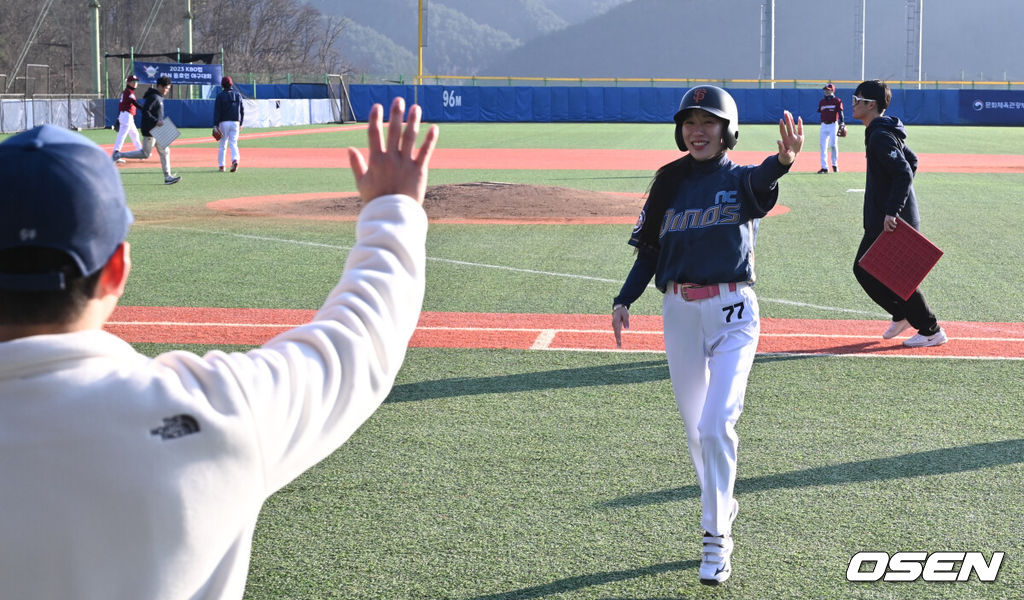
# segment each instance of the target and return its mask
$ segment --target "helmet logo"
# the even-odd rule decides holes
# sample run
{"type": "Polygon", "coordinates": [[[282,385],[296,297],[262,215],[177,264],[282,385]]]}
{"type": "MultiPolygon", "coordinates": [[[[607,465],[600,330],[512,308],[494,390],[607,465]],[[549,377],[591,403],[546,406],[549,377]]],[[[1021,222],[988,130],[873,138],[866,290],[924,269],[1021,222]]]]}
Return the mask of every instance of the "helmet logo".
{"type": "Polygon", "coordinates": [[[706,94],[706,88],[700,88],[696,90],[695,89],[693,97],[695,101],[699,103],[702,102],[706,94]]]}

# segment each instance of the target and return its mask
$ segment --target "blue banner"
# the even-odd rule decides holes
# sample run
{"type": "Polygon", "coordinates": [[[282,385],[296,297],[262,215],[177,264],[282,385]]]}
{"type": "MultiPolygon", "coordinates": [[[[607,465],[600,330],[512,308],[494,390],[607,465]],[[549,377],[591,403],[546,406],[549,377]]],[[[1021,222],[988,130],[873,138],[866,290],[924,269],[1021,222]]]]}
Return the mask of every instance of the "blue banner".
{"type": "Polygon", "coordinates": [[[960,124],[995,125],[1024,125],[1024,93],[1019,91],[1001,90],[964,90],[959,92],[960,104],[960,124]]]}
{"type": "Polygon", "coordinates": [[[159,63],[136,61],[134,65],[134,73],[139,79],[141,83],[155,84],[158,77],[165,76],[170,77],[172,84],[187,85],[212,85],[219,86],[222,78],[222,65],[216,64],[208,64],[159,63]]]}

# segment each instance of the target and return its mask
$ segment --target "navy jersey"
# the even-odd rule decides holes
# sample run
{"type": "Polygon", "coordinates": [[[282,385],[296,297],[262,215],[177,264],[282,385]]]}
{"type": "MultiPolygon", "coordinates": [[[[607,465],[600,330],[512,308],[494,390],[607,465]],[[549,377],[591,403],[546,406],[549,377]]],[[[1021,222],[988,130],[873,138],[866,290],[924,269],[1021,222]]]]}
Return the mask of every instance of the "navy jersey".
{"type": "Polygon", "coordinates": [[[214,123],[215,128],[221,121],[237,121],[241,126],[244,121],[244,107],[242,95],[233,89],[223,89],[217,96],[215,100],[214,123]]]}
{"type": "Polygon", "coordinates": [[[647,212],[646,205],[628,243],[640,249],[635,266],[615,303],[629,304],[638,298],[653,274],[657,288],[664,292],[670,282],[704,284],[754,281],[754,248],[760,219],[774,207],[778,197],[777,180],[790,169],[780,164],[777,155],[771,155],[759,166],[739,166],[723,154],[719,159],[693,163],[691,171],[677,188],[660,224],[656,257],[641,245],[640,231],[647,212]]]}

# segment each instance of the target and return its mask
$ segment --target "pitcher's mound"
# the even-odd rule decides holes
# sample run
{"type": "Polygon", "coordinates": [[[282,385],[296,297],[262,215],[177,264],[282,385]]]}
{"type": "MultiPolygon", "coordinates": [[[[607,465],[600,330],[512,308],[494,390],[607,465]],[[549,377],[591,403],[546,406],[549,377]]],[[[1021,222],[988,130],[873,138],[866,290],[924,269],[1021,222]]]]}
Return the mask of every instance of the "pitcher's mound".
{"type": "Polygon", "coordinates": [[[441,219],[506,219],[510,220],[533,219],[588,219],[596,217],[637,218],[643,202],[639,194],[599,192],[560,187],[492,182],[477,182],[472,183],[429,186],[426,193],[425,207],[429,217],[441,219]]]}
{"type": "MultiPolygon", "coordinates": [[[[599,192],[560,187],[491,182],[460,183],[427,187],[424,206],[431,221],[534,223],[634,223],[643,205],[642,194],[599,192]]],[[[355,193],[339,194],[314,194],[259,198],[257,203],[250,199],[235,199],[210,203],[212,208],[236,214],[257,214],[334,219],[353,219],[359,214],[360,200],[355,193]]]]}

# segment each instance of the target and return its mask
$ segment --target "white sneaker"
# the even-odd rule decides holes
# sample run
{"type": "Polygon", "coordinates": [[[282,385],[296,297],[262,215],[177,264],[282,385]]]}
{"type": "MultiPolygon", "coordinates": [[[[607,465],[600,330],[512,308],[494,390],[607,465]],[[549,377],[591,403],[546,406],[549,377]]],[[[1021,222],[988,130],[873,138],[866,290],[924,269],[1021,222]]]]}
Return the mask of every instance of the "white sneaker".
{"type": "Polygon", "coordinates": [[[176,175],[167,175],[169,176],[165,176],[165,181],[163,182],[167,185],[176,184],[179,180],[180,182],[181,177],[176,175]]]}
{"type": "Polygon", "coordinates": [[[733,548],[733,541],[731,536],[718,536],[704,535],[703,540],[703,550],[702,559],[699,569],[699,575],[700,583],[707,585],[718,585],[726,581],[731,576],[731,555],[733,548]]]}
{"type": "Polygon", "coordinates": [[[941,345],[947,342],[948,338],[943,329],[940,328],[938,332],[932,335],[928,336],[919,333],[904,341],[903,345],[907,347],[928,347],[941,345]]]}
{"type": "Polygon", "coordinates": [[[899,321],[893,321],[882,335],[882,339],[889,339],[893,338],[910,327],[911,326],[908,320],[903,319],[899,321]]]}

